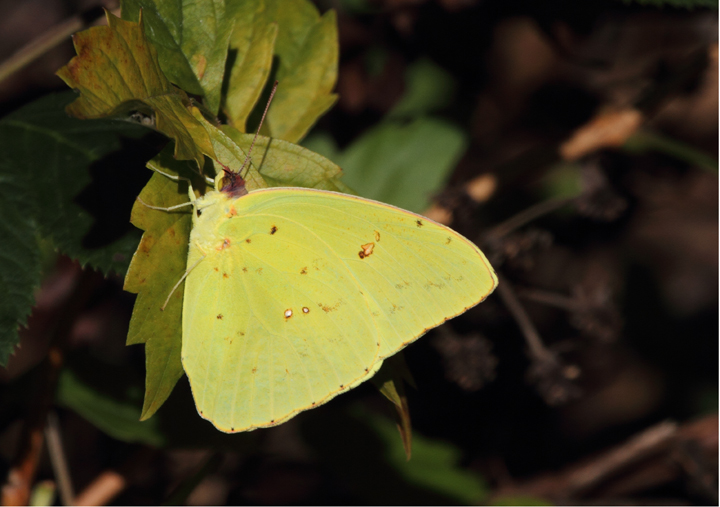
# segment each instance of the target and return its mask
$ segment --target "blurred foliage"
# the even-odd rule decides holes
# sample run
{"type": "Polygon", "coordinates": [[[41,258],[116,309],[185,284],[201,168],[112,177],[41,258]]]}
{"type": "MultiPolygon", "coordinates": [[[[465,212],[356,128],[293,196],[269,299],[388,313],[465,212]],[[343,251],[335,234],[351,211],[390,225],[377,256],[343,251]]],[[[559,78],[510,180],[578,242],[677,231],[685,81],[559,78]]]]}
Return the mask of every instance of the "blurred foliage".
{"type": "MultiPolygon", "coordinates": [[[[421,59],[406,67],[406,90],[402,97],[380,123],[370,129],[343,150],[339,150],[330,134],[320,131],[314,134],[303,142],[304,146],[325,156],[339,165],[343,171],[343,181],[361,196],[387,203],[419,213],[425,211],[436,193],[444,187],[450,172],[463,154],[468,144],[467,134],[449,122],[428,116],[451,103],[455,88],[453,77],[429,60],[421,59]]],[[[382,67],[385,63],[379,63],[376,67],[382,67]]]]}
{"type": "Polygon", "coordinates": [[[325,156],[339,165],[343,171],[343,182],[364,197],[391,204],[420,214],[428,207],[434,193],[443,187],[449,172],[461,156],[467,144],[465,133],[445,121],[428,118],[420,118],[404,124],[389,121],[378,125],[356,140],[351,146],[340,152],[328,135],[317,134],[305,141],[304,146],[325,156]]]}
{"type": "MultiPolygon", "coordinates": [[[[108,272],[124,273],[139,239],[137,232],[127,227],[115,237],[101,239],[103,245],[89,244],[88,236],[97,225],[98,216],[74,200],[91,182],[90,164],[121,148],[120,136],[138,138],[145,133],[143,128],[130,123],[108,120],[86,121],[69,118],[63,110],[74,97],[71,92],[45,97],[0,119],[0,169],[3,181],[0,205],[4,219],[0,228],[4,239],[0,248],[4,261],[0,270],[0,363],[5,366],[18,341],[18,326],[24,326],[34,300],[34,291],[40,286],[43,261],[53,256],[42,255],[42,250],[57,249],[79,260],[82,264],[108,272]]],[[[94,195],[84,199],[86,206],[94,204],[100,196],[94,195]]],[[[130,184],[122,181],[121,186],[130,184]]]]}

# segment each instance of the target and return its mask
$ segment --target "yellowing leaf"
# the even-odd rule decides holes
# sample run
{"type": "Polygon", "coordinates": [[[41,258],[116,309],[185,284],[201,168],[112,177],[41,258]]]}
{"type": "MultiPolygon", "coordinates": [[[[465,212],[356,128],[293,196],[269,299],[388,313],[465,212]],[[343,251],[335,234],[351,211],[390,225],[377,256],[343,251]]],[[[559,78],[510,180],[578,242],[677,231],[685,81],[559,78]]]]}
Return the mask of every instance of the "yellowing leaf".
{"type": "Polygon", "coordinates": [[[232,14],[235,19],[235,26],[230,43],[230,50],[228,58],[229,76],[226,76],[228,86],[223,108],[230,123],[241,132],[246,132],[246,121],[261,93],[272,67],[273,51],[278,28],[276,23],[271,23],[263,0],[256,1],[230,0],[236,11],[232,14]]]}
{"type": "MultiPolygon", "coordinates": [[[[145,343],[146,363],[146,392],[142,415],[144,420],[153,415],[164,402],[183,373],[180,357],[182,338],[181,321],[184,285],[178,286],[164,311],[160,310],[175,283],[181,278],[186,269],[189,236],[191,225],[190,208],[169,212],[151,209],[138,201],[133,208],[131,222],[145,231],[139,247],[132,260],[125,282],[125,290],[138,294],[129,329],[127,344],[145,343]]],[[[265,177],[272,185],[283,184],[342,191],[346,189],[337,179],[341,172],[340,168],[328,160],[299,146],[287,142],[259,137],[254,149],[253,160],[245,174],[247,188],[252,190],[268,186],[265,177]]],[[[226,125],[221,129],[204,122],[218,162],[237,171],[242,164],[253,137],[226,125]]],[[[179,184],[163,174],[155,173],[139,197],[149,205],[167,207],[186,202],[190,199],[184,190],[185,184],[179,184]]],[[[194,177],[187,163],[173,159],[172,154],[167,149],[148,163],[150,168],[172,176],[194,177]]],[[[196,181],[193,188],[201,190],[201,182],[196,181]]],[[[197,117],[200,111],[193,110],[197,117]]]]}
{"type": "Polygon", "coordinates": [[[271,19],[277,21],[279,28],[275,54],[280,58],[276,76],[279,83],[278,89],[268,114],[267,125],[271,137],[293,142],[299,141],[322,114],[326,112],[336,101],[337,95],[331,93],[337,79],[338,47],[336,17],[334,11],[329,11],[321,17],[313,5],[306,0],[265,0],[271,19]]]}
{"type": "Polygon", "coordinates": [[[132,112],[139,112],[152,118],[155,128],[175,141],[175,156],[179,159],[193,159],[201,168],[204,162],[203,153],[215,158],[211,145],[203,125],[188,109],[190,102],[188,96],[169,82],[160,69],[156,52],[145,36],[142,24],[124,21],[108,13],[108,26],[94,27],[73,36],[77,56],[56,74],[69,85],[80,92],[80,97],[67,107],[67,113],[82,119],[109,117],[129,117],[132,112]]]}
{"type": "MultiPolygon", "coordinates": [[[[170,212],[150,209],[137,200],[132,211],[131,222],[137,227],[145,231],[126,275],[124,289],[138,295],[131,318],[127,341],[128,345],[145,343],[146,363],[146,392],[141,419],[147,419],[162,405],[183,373],[180,357],[183,283],[175,291],[163,312],[161,308],[176,282],[180,279],[185,271],[191,222],[190,207],[170,212]]],[[[140,199],[153,206],[168,207],[189,201],[188,194],[178,190],[182,185],[156,172],[140,194],[140,199]]],[[[147,164],[152,168],[175,175],[183,171],[188,175],[187,164],[176,160],[166,150],[147,164]]]]}

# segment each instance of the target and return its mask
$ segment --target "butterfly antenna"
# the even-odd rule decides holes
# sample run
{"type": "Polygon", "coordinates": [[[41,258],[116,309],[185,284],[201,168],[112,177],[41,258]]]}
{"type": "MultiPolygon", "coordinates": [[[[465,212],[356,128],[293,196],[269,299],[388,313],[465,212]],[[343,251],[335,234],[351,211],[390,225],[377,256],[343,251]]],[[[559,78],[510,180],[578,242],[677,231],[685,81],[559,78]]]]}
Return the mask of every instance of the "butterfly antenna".
{"type": "Polygon", "coordinates": [[[275,81],[270,95],[253,140],[248,150],[245,160],[242,165],[238,172],[238,174],[242,175],[242,172],[250,161],[250,157],[251,153],[260,131],[272,101],[275,93],[278,86],[278,81],[275,81]]]}

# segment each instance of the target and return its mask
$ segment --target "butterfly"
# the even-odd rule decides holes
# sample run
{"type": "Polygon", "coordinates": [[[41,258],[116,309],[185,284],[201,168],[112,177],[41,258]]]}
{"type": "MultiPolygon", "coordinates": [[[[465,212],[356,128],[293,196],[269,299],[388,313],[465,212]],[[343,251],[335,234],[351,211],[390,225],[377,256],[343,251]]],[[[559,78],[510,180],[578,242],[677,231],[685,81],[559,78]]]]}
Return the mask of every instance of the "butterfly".
{"type": "Polygon", "coordinates": [[[288,187],[266,188],[248,192],[240,172],[224,168],[215,180],[215,188],[192,202],[193,210],[183,301],[181,358],[199,414],[224,432],[237,432],[278,425],[302,411],[316,407],[372,377],[386,358],[400,351],[425,333],[483,301],[497,287],[498,279],[486,257],[474,243],[447,227],[412,212],[364,198],[329,191],[288,187]]]}

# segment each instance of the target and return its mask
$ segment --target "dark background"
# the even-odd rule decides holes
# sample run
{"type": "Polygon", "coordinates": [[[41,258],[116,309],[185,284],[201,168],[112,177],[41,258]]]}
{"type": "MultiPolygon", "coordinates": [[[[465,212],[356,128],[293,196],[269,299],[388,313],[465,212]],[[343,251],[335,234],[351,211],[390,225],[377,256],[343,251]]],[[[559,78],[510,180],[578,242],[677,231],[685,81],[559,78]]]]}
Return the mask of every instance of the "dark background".
{"type": "MultiPolygon", "coordinates": [[[[481,245],[511,293],[502,298],[498,291],[483,304],[418,341],[404,352],[418,389],[407,389],[415,434],[442,442],[458,454],[458,466],[484,481],[487,495],[477,501],[649,504],[717,504],[718,298],[718,77],[717,10],[603,1],[376,0],[368,1],[318,1],[320,11],[337,8],[341,50],[337,105],[317,124],[315,132],[328,132],[342,150],[380,121],[404,94],[406,67],[424,57],[451,75],[455,91],[437,114],[467,132],[469,146],[434,202],[454,215],[452,226],[481,245]],[[591,149],[575,160],[562,159],[559,149],[579,128],[608,111],[626,111],[631,107],[642,113],[642,130],[659,138],[652,149],[638,150],[629,145],[591,149]],[[508,219],[560,196],[554,189],[580,181],[580,196],[498,237],[488,234],[508,219]],[[546,356],[533,353],[507,299],[516,300],[542,336],[546,356]],[[487,189],[486,197],[473,199],[467,194],[473,183],[487,189]],[[650,443],[639,448],[627,442],[643,434],[650,443]],[[607,454],[620,448],[627,458],[607,454]],[[670,420],[678,426],[656,426],[670,420]]],[[[75,490],[80,493],[108,469],[126,481],[110,501],[120,504],[158,504],[200,470],[200,483],[186,500],[193,504],[453,503],[458,500],[408,479],[388,456],[386,445],[356,411],[392,419],[392,409],[369,383],[279,427],[252,433],[245,448],[233,451],[209,441],[154,447],[110,437],[71,409],[56,407],[75,490]]],[[[47,353],[48,331],[66,306],[73,280],[90,279],[90,295],[72,323],[66,362],[81,372],[101,363],[117,368],[114,388],[127,394],[127,386],[142,386],[143,348],[123,346],[134,297],[122,291],[122,278],[82,272],[70,259],[49,257],[46,279],[20,349],[2,375],[5,391],[0,416],[0,458],[7,471],[13,463],[39,364],[47,353]]],[[[94,189],[102,189],[103,200],[116,203],[118,212],[89,234],[88,243],[125,230],[132,200],[149,176],[143,166],[163,142],[151,135],[95,165],[93,186],[78,199],[92,209],[94,189]],[[119,166],[124,166],[128,181],[114,181],[119,166]]],[[[64,19],[97,5],[89,1],[0,1],[0,59],[8,58],[15,50],[64,19]]],[[[52,74],[74,55],[71,44],[64,43],[0,85],[0,110],[3,114],[64,85],[52,74]]],[[[186,380],[182,380],[169,406],[188,404],[186,380]]],[[[48,457],[43,453],[37,479],[53,478],[48,457]]],[[[171,419],[176,426],[190,424],[186,418],[171,419]]]]}

